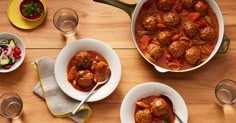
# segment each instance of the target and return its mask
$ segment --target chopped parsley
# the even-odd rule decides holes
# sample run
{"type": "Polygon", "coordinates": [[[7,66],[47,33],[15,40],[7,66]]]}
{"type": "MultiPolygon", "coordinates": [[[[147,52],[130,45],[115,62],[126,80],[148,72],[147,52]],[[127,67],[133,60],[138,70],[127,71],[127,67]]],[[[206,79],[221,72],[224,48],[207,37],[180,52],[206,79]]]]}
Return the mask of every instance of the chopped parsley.
{"type": "Polygon", "coordinates": [[[159,112],[161,112],[165,114],[167,113],[167,111],[163,109],[164,110],[159,110],[159,112]]]}
{"type": "Polygon", "coordinates": [[[142,114],[145,114],[147,112],[144,110],[142,110],[142,114]]]}
{"type": "Polygon", "coordinates": [[[105,69],[101,69],[100,75],[101,75],[102,80],[103,80],[107,79],[105,77],[105,69]]]}
{"type": "Polygon", "coordinates": [[[88,61],[89,61],[87,56],[85,56],[83,60],[83,61],[82,65],[85,69],[88,63],[88,61]]]}
{"type": "Polygon", "coordinates": [[[171,123],[171,122],[170,118],[165,118],[164,121],[166,123],[171,123]]]}
{"type": "Polygon", "coordinates": [[[43,7],[41,4],[33,1],[28,1],[30,2],[26,2],[22,7],[22,11],[23,15],[28,17],[32,18],[38,14],[43,15],[45,14],[43,7]]]}

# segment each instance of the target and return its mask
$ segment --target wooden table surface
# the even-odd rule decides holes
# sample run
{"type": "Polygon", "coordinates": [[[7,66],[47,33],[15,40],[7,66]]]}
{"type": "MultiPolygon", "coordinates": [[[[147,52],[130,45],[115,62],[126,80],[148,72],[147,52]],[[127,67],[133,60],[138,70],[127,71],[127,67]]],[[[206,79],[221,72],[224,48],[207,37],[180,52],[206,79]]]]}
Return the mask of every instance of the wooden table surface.
{"type": "MultiPolygon", "coordinates": [[[[225,54],[218,54],[210,60],[210,62],[198,69],[190,72],[182,73],[158,73],[155,68],[143,59],[136,49],[132,40],[130,30],[130,19],[128,15],[121,10],[111,6],[94,2],[91,0],[46,0],[48,11],[45,21],[37,28],[29,30],[23,30],[13,26],[8,19],[7,14],[7,8],[8,0],[0,0],[0,32],[8,32],[16,34],[23,40],[26,47],[26,57],[22,65],[15,71],[5,74],[0,74],[0,94],[7,92],[16,92],[22,97],[24,104],[24,123],[74,123],[68,118],[56,118],[51,115],[44,101],[37,96],[32,91],[38,80],[37,75],[30,63],[43,56],[48,56],[55,60],[59,52],[66,44],[66,40],[57,29],[53,26],[53,15],[55,11],[63,7],[68,7],[76,10],[79,16],[79,23],[77,28],[78,34],[77,39],[86,38],[94,38],[102,41],[112,46],[120,58],[122,69],[122,74],[120,82],[115,91],[109,96],[101,101],[89,103],[93,111],[88,123],[120,123],[120,108],[122,100],[130,89],[139,84],[150,81],[161,82],[170,86],[176,90],[183,98],[187,105],[189,115],[188,119],[189,123],[223,123],[227,121],[232,123],[236,122],[235,120],[227,120],[230,115],[221,108],[216,105],[215,100],[214,89],[218,81],[226,78],[236,80],[235,72],[236,68],[236,36],[235,32],[236,28],[236,0],[216,0],[220,8],[223,15],[225,27],[225,34],[230,38],[231,42],[228,52],[225,54]]],[[[11,121],[0,117],[0,123],[7,123],[11,121]]],[[[122,0],[128,3],[137,3],[139,0],[122,0]]]]}

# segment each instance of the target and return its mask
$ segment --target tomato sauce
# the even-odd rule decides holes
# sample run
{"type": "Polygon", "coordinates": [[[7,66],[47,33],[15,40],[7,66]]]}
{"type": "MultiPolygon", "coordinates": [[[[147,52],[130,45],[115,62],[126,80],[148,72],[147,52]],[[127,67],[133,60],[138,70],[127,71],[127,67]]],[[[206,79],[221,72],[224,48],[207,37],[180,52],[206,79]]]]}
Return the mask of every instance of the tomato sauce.
{"type": "MultiPolygon", "coordinates": [[[[152,115],[152,121],[160,122],[163,121],[171,123],[174,123],[175,121],[175,115],[174,115],[172,110],[173,106],[171,101],[168,99],[167,98],[169,97],[164,96],[160,95],[162,96],[157,96],[153,95],[151,96],[150,96],[143,98],[140,100],[138,101],[142,101],[146,104],[151,105],[152,101],[157,98],[161,98],[165,100],[168,105],[167,108],[168,106],[167,114],[162,116],[156,116],[152,115]]],[[[134,117],[136,117],[136,113],[140,110],[143,110],[144,108],[139,106],[139,105],[136,104],[135,110],[134,113],[134,117]]],[[[138,121],[134,122],[137,123],[137,122],[138,121]]]]}
{"type": "MultiPolygon", "coordinates": [[[[95,76],[95,72],[94,68],[97,64],[99,62],[104,62],[109,68],[108,63],[104,57],[102,55],[95,51],[86,51],[90,56],[88,60],[90,60],[91,61],[89,66],[86,68],[81,68],[75,64],[76,60],[76,58],[75,60],[76,55],[72,57],[70,61],[69,62],[67,69],[67,77],[69,77],[70,71],[74,65],[75,66],[76,66],[77,71],[75,71],[77,72],[72,74],[77,74],[78,71],[83,70],[87,70],[92,74],[94,75],[94,79],[93,77],[91,85],[87,87],[83,87],[76,83],[79,83],[74,81],[76,81],[76,78],[75,78],[72,80],[68,79],[68,80],[75,89],[85,92],[89,92],[96,84],[97,83],[93,80],[97,79],[101,80],[101,77],[107,77],[107,74],[109,74],[105,72],[98,76],[95,76]],[[106,75],[103,75],[104,74],[106,75]]],[[[96,88],[98,89],[102,86],[104,85],[101,85],[96,88]]]]}

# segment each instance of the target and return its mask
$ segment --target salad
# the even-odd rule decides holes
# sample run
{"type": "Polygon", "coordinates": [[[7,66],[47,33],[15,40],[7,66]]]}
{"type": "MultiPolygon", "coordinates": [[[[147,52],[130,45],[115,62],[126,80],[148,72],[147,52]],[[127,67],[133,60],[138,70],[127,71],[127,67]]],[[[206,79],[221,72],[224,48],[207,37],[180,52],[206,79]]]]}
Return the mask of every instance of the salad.
{"type": "Polygon", "coordinates": [[[0,69],[10,69],[16,62],[18,60],[21,58],[21,49],[16,45],[16,41],[13,39],[3,39],[1,40],[0,41],[0,69]]]}

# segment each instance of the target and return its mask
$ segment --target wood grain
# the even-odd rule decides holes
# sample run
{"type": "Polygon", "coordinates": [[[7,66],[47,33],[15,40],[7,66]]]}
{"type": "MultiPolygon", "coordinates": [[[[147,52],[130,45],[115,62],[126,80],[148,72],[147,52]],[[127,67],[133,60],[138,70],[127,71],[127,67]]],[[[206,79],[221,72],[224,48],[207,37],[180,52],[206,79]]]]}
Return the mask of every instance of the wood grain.
{"type": "MultiPolygon", "coordinates": [[[[8,0],[0,0],[0,32],[10,32],[19,36],[24,42],[26,46],[26,57],[22,65],[16,70],[10,73],[4,74],[0,74],[0,94],[7,92],[16,92],[23,98],[24,106],[23,123],[72,123],[73,121],[67,118],[54,118],[49,112],[44,100],[33,94],[32,90],[38,80],[36,73],[31,65],[32,62],[44,56],[48,56],[55,60],[61,49],[65,46],[67,42],[83,38],[94,38],[102,41],[110,45],[116,52],[120,59],[122,67],[122,74],[120,82],[115,91],[109,97],[97,102],[89,103],[93,111],[92,115],[88,122],[91,123],[120,123],[120,107],[123,99],[130,89],[141,83],[150,82],[160,82],[170,86],[180,93],[186,102],[189,114],[189,123],[234,123],[235,121],[228,112],[224,111],[222,107],[217,106],[215,102],[214,88],[219,81],[226,78],[236,80],[235,72],[236,68],[236,36],[234,33],[236,29],[236,0],[216,0],[220,8],[224,18],[225,28],[225,34],[230,38],[231,42],[228,52],[225,54],[217,54],[204,66],[194,71],[183,73],[160,73],[155,70],[153,66],[143,59],[136,49],[131,37],[130,28],[130,18],[126,13],[119,9],[107,5],[94,2],[91,0],[47,0],[48,11],[46,20],[37,28],[30,30],[25,30],[19,29],[11,24],[7,17],[7,8],[8,0]],[[80,18],[78,28],[77,26],[78,35],[66,39],[61,34],[54,26],[52,21],[55,11],[63,7],[69,7],[75,9],[80,18]]],[[[10,123],[10,121],[0,117],[0,123],[10,123]]],[[[122,0],[128,3],[137,3],[139,0],[122,0]]],[[[234,116],[236,114],[232,111],[234,116]]]]}

